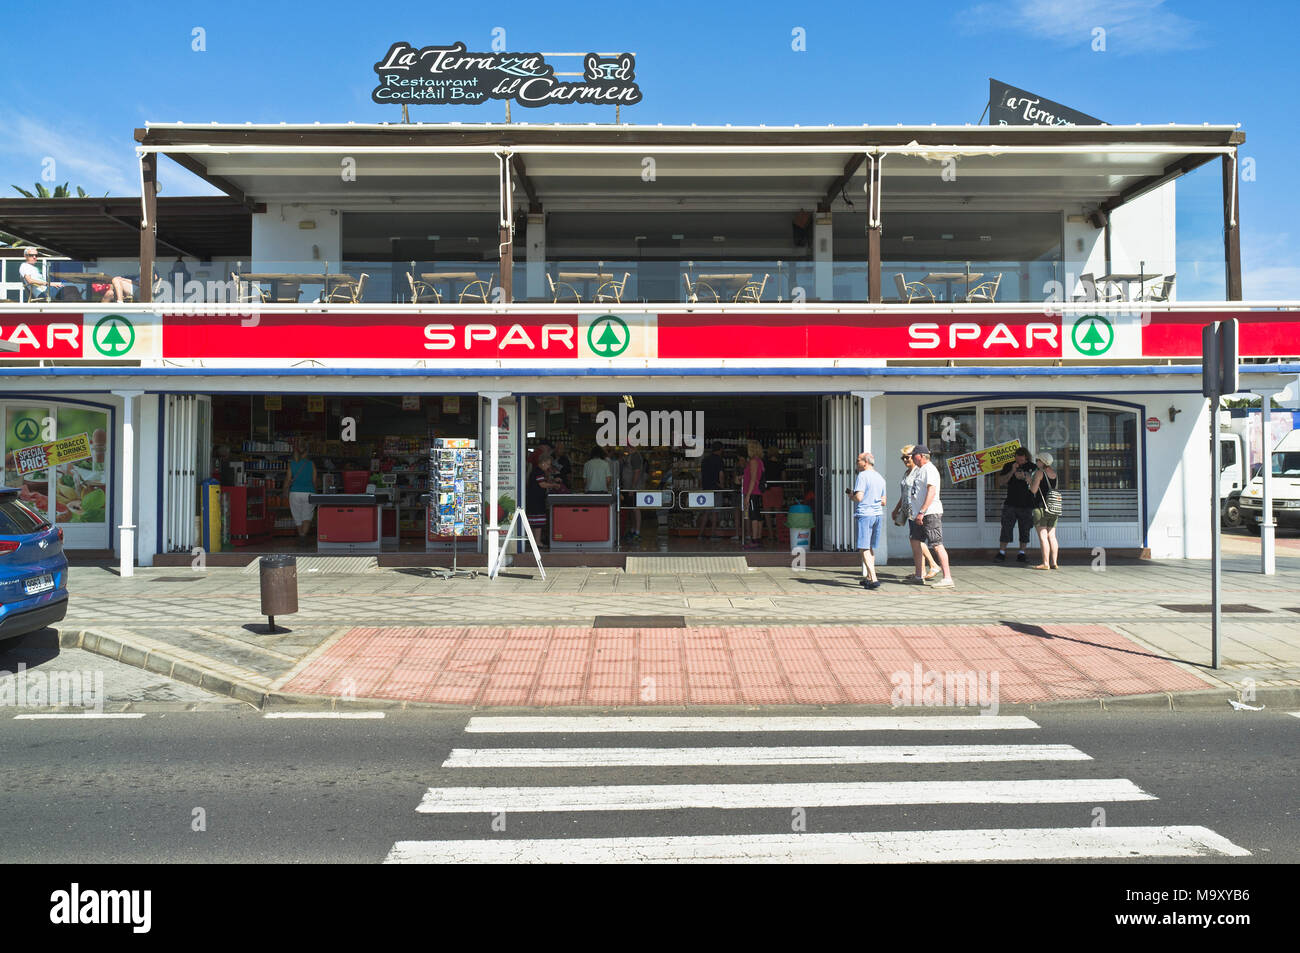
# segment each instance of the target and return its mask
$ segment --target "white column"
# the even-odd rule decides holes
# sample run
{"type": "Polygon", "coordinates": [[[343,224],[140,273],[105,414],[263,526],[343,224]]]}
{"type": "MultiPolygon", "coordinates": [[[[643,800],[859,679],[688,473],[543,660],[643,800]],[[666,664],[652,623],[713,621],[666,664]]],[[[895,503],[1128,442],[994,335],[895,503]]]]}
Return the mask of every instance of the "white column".
{"type": "MultiPolygon", "coordinates": [[[[1272,507],[1272,451],[1273,443],[1270,432],[1270,407],[1273,396],[1280,391],[1274,389],[1255,389],[1261,398],[1262,505],[1261,540],[1261,573],[1267,575],[1274,575],[1276,571],[1275,556],[1275,529],[1272,507]]],[[[1247,465],[1245,484],[1248,485],[1249,470],[1247,465]]]]}
{"type": "Polygon", "coordinates": [[[834,293],[833,268],[833,240],[832,217],[830,212],[818,212],[815,217],[813,228],[813,240],[815,271],[815,296],[818,301],[833,301],[834,293]]]}
{"type": "Polygon", "coordinates": [[[142,390],[113,392],[123,399],[122,466],[122,523],[119,527],[120,578],[133,576],[135,558],[135,534],[134,513],[135,491],[135,397],[142,395],[142,390]]]}
{"type": "Polygon", "coordinates": [[[138,426],[140,437],[138,449],[139,467],[138,496],[142,503],[138,519],[137,541],[139,550],[139,565],[152,566],[152,555],[159,552],[160,534],[156,510],[144,501],[156,501],[163,490],[158,481],[159,456],[162,451],[158,437],[160,396],[147,393],[141,397],[139,403],[138,426]]]}
{"type": "MultiPolygon", "coordinates": [[[[885,461],[888,455],[873,448],[873,413],[872,400],[884,395],[882,391],[854,391],[853,396],[861,398],[862,408],[862,436],[861,449],[874,454],[876,470],[885,480],[888,489],[888,480],[885,475],[885,461]]],[[[875,555],[877,566],[883,566],[888,560],[888,533],[886,528],[882,527],[880,546],[875,555]]],[[[888,513],[888,505],[882,514],[882,520],[886,518],[888,513]]]]}
{"type": "Polygon", "coordinates": [[[526,276],[526,293],[528,300],[549,300],[545,287],[546,241],[545,218],[543,214],[530,213],[527,217],[525,238],[527,249],[526,276]]]}
{"type": "Polygon", "coordinates": [[[500,496],[499,489],[499,400],[510,395],[502,392],[485,392],[478,395],[489,401],[489,424],[487,431],[489,445],[486,454],[488,469],[488,488],[487,511],[490,515],[487,555],[489,569],[495,564],[500,542],[500,531],[497,504],[500,496]]]}

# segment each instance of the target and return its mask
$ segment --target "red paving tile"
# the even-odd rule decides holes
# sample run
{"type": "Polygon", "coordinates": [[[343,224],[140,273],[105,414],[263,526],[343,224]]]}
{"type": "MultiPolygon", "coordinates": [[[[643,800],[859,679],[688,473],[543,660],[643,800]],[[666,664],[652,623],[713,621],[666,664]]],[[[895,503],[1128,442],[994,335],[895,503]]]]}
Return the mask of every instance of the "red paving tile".
{"type": "Polygon", "coordinates": [[[960,626],[795,626],[592,630],[575,627],[359,627],[351,630],[286,684],[285,691],[472,705],[514,706],[782,704],[889,704],[897,686],[909,686],[918,678],[942,686],[945,674],[972,673],[990,686],[996,673],[1001,704],[1209,688],[1206,683],[1175,665],[1152,655],[1105,625],[1044,626],[1048,638],[998,625],[960,626]]]}

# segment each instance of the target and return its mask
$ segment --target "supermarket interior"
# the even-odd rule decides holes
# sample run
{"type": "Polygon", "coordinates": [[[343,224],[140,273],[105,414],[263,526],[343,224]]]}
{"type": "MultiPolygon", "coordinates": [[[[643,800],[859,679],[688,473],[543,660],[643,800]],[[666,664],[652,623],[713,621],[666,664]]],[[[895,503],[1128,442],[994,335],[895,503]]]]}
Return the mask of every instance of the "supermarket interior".
{"type": "MultiPolygon", "coordinates": [[[[820,405],[817,396],[565,396],[521,397],[525,427],[513,427],[515,408],[503,413],[498,494],[505,529],[521,485],[531,530],[543,549],[638,552],[714,552],[761,548],[789,550],[791,527],[810,535],[817,492],[820,405]],[[761,519],[740,519],[741,477],[754,442],[762,449],[761,519]]],[[[477,551],[481,526],[489,521],[485,414],[476,395],[360,395],[242,394],[211,397],[210,476],[220,484],[222,549],[261,553],[304,551],[372,552],[477,551]],[[301,466],[293,461],[310,460],[311,516],[305,527],[292,509],[290,485],[301,466]],[[439,473],[453,446],[474,458],[454,461],[462,472],[439,473]]]]}

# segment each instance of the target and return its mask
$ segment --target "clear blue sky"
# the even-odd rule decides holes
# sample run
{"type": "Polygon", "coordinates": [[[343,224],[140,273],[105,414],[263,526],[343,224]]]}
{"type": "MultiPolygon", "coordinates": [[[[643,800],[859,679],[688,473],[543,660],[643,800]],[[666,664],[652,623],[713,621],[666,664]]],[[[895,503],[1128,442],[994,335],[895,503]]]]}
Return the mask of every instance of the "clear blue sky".
{"type": "MultiPolygon", "coordinates": [[[[1247,297],[1300,297],[1300,249],[1293,161],[1300,147],[1300,58],[1294,48],[1300,8],[1292,2],[1175,2],[1171,0],[998,0],[972,3],[836,2],[821,3],[589,2],[504,3],[502,13],[429,2],[231,2],[197,5],[129,1],[116,4],[69,2],[8,10],[0,49],[8,87],[0,111],[0,191],[13,196],[12,183],[31,189],[48,157],[55,159],[55,179],[100,194],[139,194],[131,132],[146,122],[364,122],[400,119],[400,109],[372,104],[373,65],[395,40],[424,45],[462,40],[472,49],[490,49],[493,28],[503,28],[511,51],[634,51],[644,102],[625,110],[624,121],[647,123],[824,124],[977,123],[985,105],[990,75],[1114,123],[1240,123],[1248,138],[1242,154],[1255,160],[1255,181],[1240,185],[1247,297]],[[806,52],[791,49],[794,29],[805,31],[806,52]],[[203,29],[206,51],[193,51],[195,28],[203,29]],[[1105,50],[1094,50],[1097,28],[1104,30],[1105,50]]],[[[1218,162],[1186,179],[1179,200],[1179,239],[1219,255],[1218,162]]],[[[516,121],[611,121],[609,107],[555,106],[514,112],[516,121]]],[[[415,120],[501,121],[501,103],[476,107],[412,106],[415,120]]],[[[210,188],[165,159],[160,168],[164,194],[206,194],[210,188]]]]}

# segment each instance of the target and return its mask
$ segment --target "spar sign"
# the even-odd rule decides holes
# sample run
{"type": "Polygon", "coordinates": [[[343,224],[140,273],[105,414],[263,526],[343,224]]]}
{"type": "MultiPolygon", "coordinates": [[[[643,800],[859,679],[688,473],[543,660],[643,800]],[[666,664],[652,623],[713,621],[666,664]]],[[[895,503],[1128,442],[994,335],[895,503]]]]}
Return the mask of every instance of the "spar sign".
{"type": "Polygon", "coordinates": [[[0,311],[0,341],[17,346],[17,351],[3,355],[19,358],[111,360],[150,360],[160,356],[162,332],[161,315],[149,313],[88,313],[46,312],[6,314],[0,311]]]}
{"type": "Polygon", "coordinates": [[[947,462],[948,472],[953,483],[958,483],[999,470],[1008,462],[1014,460],[1016,450],[1022,446],[1018,439],[991,447],[952,457],[947,462]]]}

